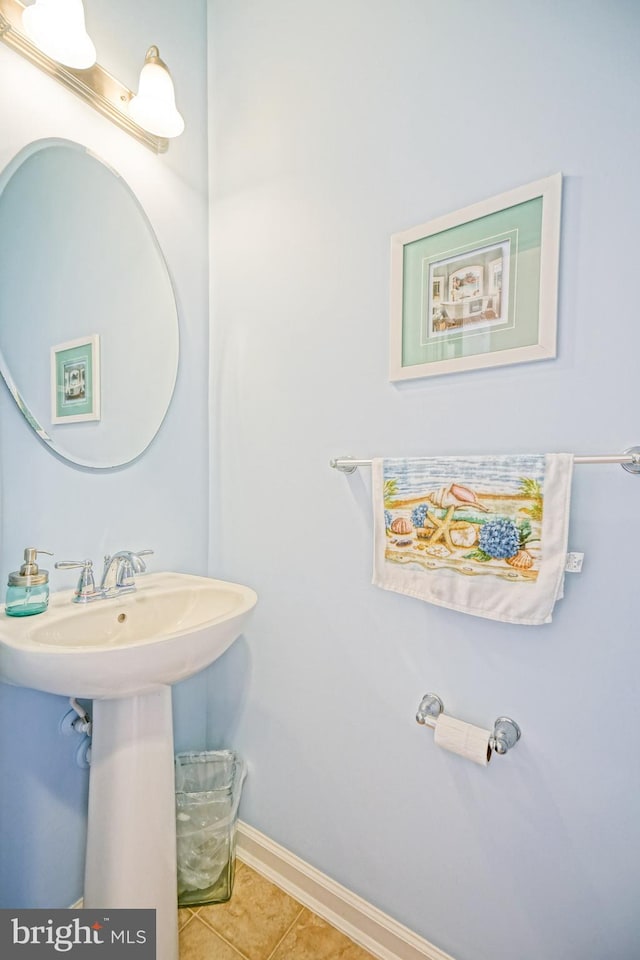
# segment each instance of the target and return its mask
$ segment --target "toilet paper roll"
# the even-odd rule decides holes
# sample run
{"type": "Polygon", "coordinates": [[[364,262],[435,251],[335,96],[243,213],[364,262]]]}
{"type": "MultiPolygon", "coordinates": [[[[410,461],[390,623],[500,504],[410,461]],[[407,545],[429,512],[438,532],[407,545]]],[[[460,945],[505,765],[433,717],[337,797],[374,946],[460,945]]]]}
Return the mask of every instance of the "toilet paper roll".
{"type": "Polygon", "coordinates": [[[491,731],[481,728],[446,715],[442,714],[436,719],[434,739],[438,746],[464,757],[480,765],[485,766],[490,762],[492,752],[489,742],[491,731]]]}

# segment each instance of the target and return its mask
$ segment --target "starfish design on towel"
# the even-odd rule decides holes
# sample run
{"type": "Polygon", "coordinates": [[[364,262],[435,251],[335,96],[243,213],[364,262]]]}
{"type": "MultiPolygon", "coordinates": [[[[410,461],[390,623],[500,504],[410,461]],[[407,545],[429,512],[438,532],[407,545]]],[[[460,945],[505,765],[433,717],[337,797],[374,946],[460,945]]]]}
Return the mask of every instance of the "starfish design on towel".
{"type": "MultiPolygon", "coordinates": [[[[445,543],[449,550],[453,552],[457,548],[451,539],[450,532],[455,529],[463,529],[469,526],[468,522],[464,521],[457,521],[453,519],[456,505],[451,505],[447,510],[443,518],[438,518],[429,513],[425,519],[425,529],[427,533],[427,538],[430,544],[434,544],[441,540],[445,543]],[[428,523],[434,529],[430,531],[427,527],[428,523]]],[[[419,538],[422,531],[418,531],[419,538]]]]}

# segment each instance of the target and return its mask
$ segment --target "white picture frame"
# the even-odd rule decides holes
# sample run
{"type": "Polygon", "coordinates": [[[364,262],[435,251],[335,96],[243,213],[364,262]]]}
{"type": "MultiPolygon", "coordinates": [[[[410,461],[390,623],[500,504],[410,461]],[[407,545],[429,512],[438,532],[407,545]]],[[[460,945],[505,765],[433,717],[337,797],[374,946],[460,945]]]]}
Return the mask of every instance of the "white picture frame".
{"type": "Polygon", "coordinates": [[[100,420],[101,413],[100,364],[100,336],[95,334],[52,346],[50,351],[51,387],[51,424],[67,424],[100,420]]]}
{"type": "Polygon", "coordinates": [[[557,310],[562,174],[556,173],[391,236],[390,381],[398,381],[553,358],[557,348],[557,310]]]}

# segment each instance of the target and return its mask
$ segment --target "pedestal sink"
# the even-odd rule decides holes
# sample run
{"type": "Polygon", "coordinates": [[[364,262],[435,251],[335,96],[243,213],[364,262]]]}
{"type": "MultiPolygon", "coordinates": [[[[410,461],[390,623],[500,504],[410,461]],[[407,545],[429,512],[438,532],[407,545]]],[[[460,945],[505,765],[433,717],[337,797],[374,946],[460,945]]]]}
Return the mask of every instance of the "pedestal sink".
{"type": "Polygon", "coordinates": [[[157,921],[157,960],[178,959],[173,735],[170,685],[195,674],[216,660],[239,636],[258,596],[243,585],[180,573],[158,573],[138,578],[137,592],[84,605],[72,603],[72,590],[52,594],[47,613],[25,618],[8,618],[0,607],[0,680],[62,696],[94,699],[84,905],[93,908],[155,908],[157,921]]]}

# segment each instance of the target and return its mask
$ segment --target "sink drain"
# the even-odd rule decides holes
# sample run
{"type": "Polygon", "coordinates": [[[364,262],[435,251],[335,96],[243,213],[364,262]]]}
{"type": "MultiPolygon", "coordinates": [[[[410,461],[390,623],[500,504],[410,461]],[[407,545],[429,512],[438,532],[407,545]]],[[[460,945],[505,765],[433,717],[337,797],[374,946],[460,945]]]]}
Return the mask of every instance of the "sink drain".
{"type": "Polygon", "coordinates": [[[119,623],[122,623],[126,621],[127,617],[126,613],[122,613],[118,615],[117,619],[119,623]]]}

